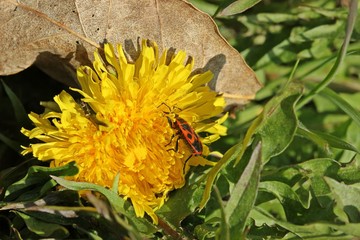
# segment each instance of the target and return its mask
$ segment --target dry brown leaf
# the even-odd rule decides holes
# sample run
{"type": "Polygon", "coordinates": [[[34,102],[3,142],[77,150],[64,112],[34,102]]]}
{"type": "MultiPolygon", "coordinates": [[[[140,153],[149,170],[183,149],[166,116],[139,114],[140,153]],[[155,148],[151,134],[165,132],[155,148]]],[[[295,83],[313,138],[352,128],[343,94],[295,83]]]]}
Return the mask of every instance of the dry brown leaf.
{"type": "Polygon", "coordinates": [[[113,43],[122,43],[130,55],[136,54],[141,39],[146,38],[157,42],[161,51],[165,48],[172,48],[176,50],[184,50],[195,59],[195,66],[199,71],[210,70],[216,75],[211,85],[216,91],[224,93],[228,104],[233,103],[243,104],[253,98],[260,85],[254,73],[246,64],[239,53],[228,44],[219,33],[217,28],[211,17],[197,9],[188,2],[181,0],[98,0],[64,0],[60,1],[52,0],[26,0],[22,1],[8,0],[0,0],[0,40],[1,44],[0,65],[0,75],[7,75],[16,73],[28,67],[34,63],[45,72],[56,79],[72,85],[69,81],[75,79],[75,70],[79,65],[90,64],[95,48],[106,41],[113,43]]]}

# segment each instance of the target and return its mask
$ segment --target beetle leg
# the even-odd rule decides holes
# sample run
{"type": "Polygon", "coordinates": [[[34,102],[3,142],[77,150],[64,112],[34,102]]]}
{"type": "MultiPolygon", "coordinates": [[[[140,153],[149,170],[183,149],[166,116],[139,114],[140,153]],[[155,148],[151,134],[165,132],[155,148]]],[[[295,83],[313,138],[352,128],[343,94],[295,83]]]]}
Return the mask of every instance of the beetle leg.
{"type": "Polygon", "coordinates": [[[185,160],[183,168],[183,174],[185,174],[185,168],[188,161],[193,155],[191,155],[185,160]]]}
{"type": "MultiPolygon", "coordinates": [[[[175,148],[168,149],[167,151],[171,151],[169,150],[176,152],[178,152],[178,148],[180,139],[179,135],[178,138],[176,140],[175,148]]],[[[173,140],[176,135],[174,134],[173,134],[171,139],[169,143],[165,145],[165,147],[170,145],[173,141],[173,140]]]]}

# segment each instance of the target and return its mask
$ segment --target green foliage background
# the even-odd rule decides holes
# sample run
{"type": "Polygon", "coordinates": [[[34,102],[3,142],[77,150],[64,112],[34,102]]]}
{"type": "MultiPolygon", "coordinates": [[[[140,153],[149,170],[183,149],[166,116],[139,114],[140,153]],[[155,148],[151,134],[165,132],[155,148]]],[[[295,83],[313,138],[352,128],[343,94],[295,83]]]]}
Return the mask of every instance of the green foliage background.
{"type": "Polygon", "coordinates": [[[37,239],[41,238],[78,239],[187,239],[360,239],[360,160],[358,155],[360,147],[360,70],[360,29],[359,18],[351,17],[359,11],[356,1],[260,1],[254,0],[240,1],[192,0],[194,5],[213,16],[222,34],[243,56],[265,87],[257,93],[256,99],[242,109],[233,112],[227,123],[229,135],[211,146],[224,154],[218,165],[210,170],[198,168],[190,175],[187,186],[171,194],[168,202],[157,212],[161,221],[157,227],[145,219],[137,219],[130,203],[119,197],[114,191],[91,184],[70,182],[62,178],[77,173],[77,167],[71,164],[60,168],[51,168],[35,159],[25,158],[19,155],[20,145],[26,145],[28,140],[19,133],[19,128],[31,126],[26,116],[29,111],[40,112],[39,101],[50,100],[63,89],[67,87],[55,82],[34,67],[13,76],[2,77],[0,88],[0,107],[1,111],[0,128],[0,239],[37,239]],[[86,201],[78,196],[77,190],[92,190],[93,194],[88,194],[86,201]],[[67,190],[56,191],[58,183],[67,190]]]}

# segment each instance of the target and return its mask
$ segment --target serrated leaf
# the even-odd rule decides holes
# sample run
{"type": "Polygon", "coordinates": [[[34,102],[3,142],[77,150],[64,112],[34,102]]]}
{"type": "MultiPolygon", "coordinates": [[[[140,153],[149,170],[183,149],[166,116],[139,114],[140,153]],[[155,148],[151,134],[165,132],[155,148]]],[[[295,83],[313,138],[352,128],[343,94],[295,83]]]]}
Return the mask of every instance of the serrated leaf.
{"type": "Polygon", "coordinates": [[[249,161],[246,167],[239,180],[230,194],[230,197],[225,207],[225,211],[226,221],[229,225],[230,231],[230,235],[231,239],[242,236],[248,216],[254,204],[257,193],[258,185],[260,177],[261,163],[261,142],[255,148],[249,161]]]}
{"type": "Polygon", "coordinates": [[[302,171],[303,175],[310,179],[311,183],[311,187],[312,191],[318,202],[324,208],[332,204],[332,199],[330,195],[330,190],[329,186],[325,182],[324,176],[337,177],[337,174],[341,166],[339,163],[332,159],[328,158],[321,158],[309,160],[298,165],[302,171]]]}
{"type": "Polygon", "coordinates": [[[99,192],[105,196],[109,201],[116,211],[126,215],[127,213],[124,208],[125,202],[125,200],[118,195],[118,194],[113,191],[99,185],[94,184],[92,183],[84,182],[80,182],[70,181],[59,177],[53,176],[51,176],[57,183],[64,187],[69,189],[78,191],[83,190],[90,190],[94,191],[99,192]]]}
{"type": "Polygon", "coordinates": [[[143,233],[152,233],[155,229],[153,225],[152,225],[144,219],[138,218],[135,215],[133,209],[126,209],[126,201],[122,198],[115,192],[106,188],[92,183],[82,182],[78,182],[66,180],[62,178],[54,176],[51,176],[58,184],[69,189],[78,191],[81,190],[90,190],[98,192],[104,195],[110,203],[116,212],[122,214],[132,221],[133,225],[136,226],[139,231],[143,233]]]}
{"type": "Polygon", "coordinates": [[[348,219],[342,219],[343,221],[350,222],[360,222],[360,201],[359,203],[360,195],[360,187],[357,186],[347,185],[343,183],[340,183],[333,179],[325,176],[325,180],[331,189],[338,208],[335,213],[341,214],[341,217],[345,217],[338,211],[344,211],[346,214],[348,219]]]}

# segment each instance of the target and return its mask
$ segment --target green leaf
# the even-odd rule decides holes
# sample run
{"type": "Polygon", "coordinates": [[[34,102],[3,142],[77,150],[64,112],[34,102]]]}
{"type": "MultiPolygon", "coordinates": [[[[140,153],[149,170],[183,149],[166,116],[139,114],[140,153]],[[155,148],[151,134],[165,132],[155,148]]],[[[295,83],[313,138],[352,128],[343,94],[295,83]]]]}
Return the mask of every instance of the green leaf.
{"type": "Polygon", "coordinates": [[[329,39],[325,38],[320,38],[313,40],[311,43],[311,47],[303,50],[298,53],[298,58],[301,59],[305,59],[307,58],[312,59],[310,58],[318,59],[322,59],[332,55],[332,50],[328,47],[330,43],[331,44],[329,39]]]}
{"type": "Polygon", "coordinates": [[[57,183],[66,188],[77,191],[82,190],[90,190],[98,192],[104,195],[110,203],[116,212],[122,214],[132,221],[132,225],[137,227],[137,230],[143,233],[150,233],[155,231],[155,227],[144,219],[136,217],[134,212],[132,208],[126,208],[127,202],[122,198],[115,192],[106,188],[92,183],[82,182],[78,182],[66,180],[62,178],[54,176],[51,176],[57,183]]]}
{"type": "Polygon", "coordinates": [[[290,222],[279,220],[274,217],[268,212],[262,209],[257,207],[251,211],[250,217],[254,219],[260,219],[268,225],[273,226],[277,225],[282,228],[288,230],[292,234],[288,234],[282,239],[324,239],[322,240],[331,239],[353,239],[354,236],[359,236],[360,228],[359,229],[360,223],[352,224],[335,224],[328,222],[321,222],[309,223],[305,225],[297,225],[290,222]],[[334,229],[338,230],[340,231],[334,231],[334,229]],[[350,234],[352,235],[345,235],[350,234]]]}
{"type": "Polygon", "coordinates": [[[230,231],[230,226],[228,222],[227,221],[225,210],[223,205],[221,195],[219,191],[216,186],[214,186],[216,198],[218,203],[219,203],[219,206],[221,214],[221,218],[220,227],[217,232],[216,235],[216,239],[229,240],[231,240],[230,231]]]}
{"type": "MultiPolygon", "coordinates": [[[[331,190],[334,195],[334,200],[336,201],[337,209],[335,209],[335,213],[346,222],[360,222],[360,187],[355,185],[347,185],[343,183],[340,183],[333,179],[325,176],[325,180],[331,189],[331,190]],[[346,213],[346,217],[342,213],[342,211],[346,213]]],[[[360,229],[359,232],[360,234],[360,229]]]]}
{"type": "MultiPolygon", "coordinates": [[[[231,239],[243,235],[244,229],[246,224],[247,218],[254,204],[256,198],[259,180],[260,176],[261,164],[261,143],[259,143],[254,150],[250,159],[243,173],[230,194],[230,198],[226,204],[225,209],[226,222],[230,225],[230,233],[231,239]]],[[[223,236],[219,236],[220,239],[223,236]]]]}
{"type": "Polygon", "coordinates": [[[206,185],[204,191],[203,196],[199,205],[200,210],[204,207],[210,198],[211,192],[212,187],[216,177],[218,174],[226,165],[228,163],[232,160],[239,157],[240,153],[242,156],[242,145],[240,144],[236,144],[227,151],[224,155],[220,161],[218,161],[216,165],[207,173],[206,178],[206,185]]]}
{"type": "MultiPolygon", "coordinates": [[[[117,225],[117,230],[113,231],[114,233],[120,235],[116,237],[116,239],[123,238],[120,233],[119,229],[124,229],[127,233],[129,235],[130,239],[134,239],[141,240],[144,238],[140,234],[136,227],[131,225],[131,221],[130,223],[125,219],[124,219],[108,204],[104,200],[97,197],[93,194],[88,192],[87,197],[87,198],[92,204],[96,209],[101,216],[106,219],[113,223],[115,225],[117,225]]],[[[117,193],[117,190],[113,192],[117,193]]]]}
{"type": "MultiPolygon", "coordinates": [[[[268,192],[277,197],[277,199],[283,203],[283,199],[286,202],[300,203],[304,209],[308,209],[310,205],[310,188],[321,206],[325,207],[333,202],[329,196],[330,190],[323,177],[326,176],[337,178],[341,165],[335,160],[328,158],[320,158],[306,161],[299,164],[284,167],[280,169],[272,171],[271,174],[265,174],[259,186],[259,191],[264,192],[268,192]]],[[[284,204],[287,211],[289,209],[288,204],[284,204]]],[[[261,200],[260,204],[268,199],[261,200]]],[[[295,205],[291,204],[290,209],[295,205]]]]}
{"type": "MultiPolygon", "coordinates": [[[[76,229],[78,232],[83,233],[90,237],[90,239],[99,239],[100,235],[104,239],[121,239],[122,235],[126,234],[126,230],[121,225],[117,225],[109,216],[115,216],[105,209],[98,209],[93,207],[73,206],[75,207],[63,206],[38,206],[29,206],[20,212],[23,213],[34,219],[48,223],[61,225],[76,229]]],[[[39,226],[38,231],[44,231],[44,226],[39,226]]]]}
{"type": "Polygon", "coordinates": [[[109,201],[116,211],[125,215],[128,213],[124,210],[125,200],[118,195],[118,194],[113,191],[99,185],[93,184],[94,183],[82,182],[70,181],[59,177],[53,176],[51,176],[57,183],[64,187],[69,189],[78,191],[83,190],[89,190],[99,192],[105,196],[109,201]]]}
{"type": "Polygon", "coordinates": [[[206,224],[200,224],[202,225],[197,225],[194,229],[194,235],[196,238],[194,239],[205,240],[209,239],[213,239],[215,238],[215,234],[214,232],[219,228],[215,228],[215,226],[210,226],[206,224]]]}
{"type": "Polygon", "coordinates": [[[58,167],[51,167],[33,166],[29,168],[28,172],[25,177],[9,186],[6,190],[4,200],[8,201],[16,198],[18,202],[19,201],[28,201],[39,197],[54,186],[55,186],[55,182],[51,179],[50,175],[61,176],[71,176],[75,175],[78,171],[74,161],[64,166],[58,167]],[[28,188],[30,191],[26,192],[28,188]],[[37,188],[35,189],[29,189],[31,188],[37,188]]]}
{"type": "Polygon", "coordinates": [[[79,195],[76,191],[62,190],[64,191],[59,191],[49,192],[47,195],[40,199],[36,199],[35,201],[19,202],[12,202],[8,203],[1,208],[0,209],[1,211],[8,210],[14,210],[30,208],[35,206],[37,207],[55,205],[61,205],[76,206],[81,204],[79,199],[79,195]]]}
{"type": "Polygon", "coordinates": [[[311,182],[311,188],[314,195],[318,203],[321,207],[326,208],[330,206],[332,206],[333,200],[331,195],[331,191],[328,185],[325,181],[325,179],[321,176],[314,176],[310,178],[311,182]]]}
{"type": "MultiPolygon", "coordinates": [[[[344,138],[345,139],[349,142],[350,142],[359,149],[360,149],[360,141],[359,128],[357,124],[353,121],[350,120],[349,124],[346,130],[346,132],[344,138]]],[[[343,151],[341,155],[338,160],[339,162],[347,164],[351,162],[352,160],[356,159],[357,153],[350,151],[343,151]]],[[[357,168],[359,167],[354,167],[357,168]]]]}
{"type": "Polygon", "coordinates": [[[347,150],[353,151],[359,153],[360,153],[360,150],[359,150],[354,146],[352,144],[348,143],[340,138],[336,137],[336,136],[321,132],[307,129],[300,121],[299,124],[297,131],[298,134],[308,138],[320,146],[327,152],[329,153],[330,151],[328,147],[332,147],[347,150]]]}
{"type": "Polygon", "coordinates": [[[311,41],[322,38],[325,39],[331,39],[336,37],[339,36],[339,31],[343,29],[344,22],[339,20],[339,21],[335,22],[335,24],[323,25],[322,25],[309,29],[298,34],[294,34],[294,36],[290,38],[290,42],[294,42],[311,41]]]}
{"type": "Polygon", "coordinates": [[[14,224],[12,227],[11,219],[2,214],[0,216],[1,227],[0,230],[0,239],[5,240],[18,239],[22,239],[19,234],[18,235],[15,233],[18,233],[16,228],[15,229],[14,224]]]}
{"type": "Polygon", "coordinates": [[[4,143],[10,148],[17,152],[20,152],[22,150],[20,145],[21,145],[20,143],[11,139],[5,135],[0,132],[0,141],[2,141],[4,143]]]}
{"type": "Polygon", "coordinates": [[[240,152],[237,156],[234,166],[238,164],[246,150],[246,148],[252,140],[254,134],[259,134],[262,140],[263,148],[262,161],[267,162],[270,158],[279,154],[290,144],[295,133],[297,125],[297,116],[295,115],[294,106],[301,95],[303,88],[301,84],[291,82],[290,78],[279,95],[272,98],[265,106],[263,111],[252,123],[248,129],[244,138],[241,146],[243,146],[240,152]]]}
{"type": "Polygon", "coordinates": [[[27,160],[22,159],[21,163],[20,163],[13,167],[7,168],[0,171],[0,185],[4,190],[9,186],[20,179],[26,174],[30,167],[40,163],[36,159],[32,158],[31,158],[27,160]]]}
{"type": "Polygon", "coordinates": [[[252,7],[261,1],[262,0],[238,0],[232,3],[220,12],[218,16],[229,16],[241,13],[252,7]]]}
{"type": "Polygon", "coordinates": [[[319,94],[325,97],[331,101],[335,104],[342,110],[352,118],[356,124],[360,127],[360,114],[359,110],[358,110],[353,107],[347,102],[338,94],[332,90],[328,88],[326,88],[319,94]]]}
{"type": "Polygon", "coordinates": [[[351,144],[333,135],[322,132],[316,131],[312,131],[326,141],[328,142],[328,143],[331,147],[345,150],[349,150],[358,153],[360,153],[360,150],[351,144]]]}
{"type": "Polygon", "coordinates": [[[260,13],[256,15],[257,22],[258,21],[262,23],[286,23],[293,22],[297,20],[298,20],[298,16],[294,16],[294,14],[282,13],[260,13]]]}
{"type": "MultiPolygon", "coordinates": [[[[14,203],[9,204],[0,210],[12,209],[25,214],[31,218],[39,221],[43,221],[47,223],[63,225],[68,227],[72,226],[76,230],[84,233],[90,237],[90,239],[122,239],[124,235],[129,235],[133,239],[143,239],[139,233],[139,231],[126,220],[123,219],[118,213],[114,212],[114,209],[102,199],[96,197],[90,193],[87,194],[87,200],[91,202],[95,207],[85,207],[78,201],[79,195],[76,191],[64,190],[66,191],[54,192],[45,198],[32,203],[28,202],[24,204],[14,203]],[[69,195],[73,195],[73,197],[78,197],[73,202],[69,199],[69,195]],[[48,205],[52,203],[57,204],[56,206],[48,205]],[[65,205],[72,205],[70,206],[63,206],[65,205]]],[[[44,231],[48,229],[41,229],[48,226],[39,226],[38,231],[44,231]]]]}
{"type": "Polygon", "coordinates": [[[30,122],[25,109],[21,101],[20,100],[12,90],[6,85],[4,81],[1,80],[1,82],[3,86],[5,91],[8,96],[13,107],[14,112],[16,120],[16,121],[20,126],[24,126],[28,124],[30,122]]]}
{"type": "Polygon", "coordinates": [[[157,215],[164,221],[172,226],[179,227],[182,220],[194,212],[199,205],[203,192],[203,183],[200,179],[200,181],[177,190],[176,190],[166,203],[157,211],[157,215]]]}
{"type": "Polygon", "coordinates": [[[284,204],[296,205],[294,204],[297,203],[301,204],[303,208],[309,208],[310,204],[310,199],[309,197],[303,201],[293,189],[288,185],[281,182],[275,181],[264,181],[266,182],[261,182],[259,185],[259,191],[262,191],[270,193],[274,195],[278,200],[284,204]]]}
{"type": "Polygon", "coordinates": [[[338,171],[338,175],[341,180],[348,184],[356,183],[360,182],[360,160],[359,158],[355,158],[355,159],[345,166],[338,171]]]}
{"type": "Polygon", "coordinates": [[[69,231],[64,227],[58,224],[49,223],[44,221],[39,220],[26,214],[20,212],[16,212],[16,214],[22,218],[25,222],[27,226],[28,229],[33,232],[42,237],[51,237],[60,239],[64,239],[69,236],[69,231]]]}
{"type": "MultiPolygon", "coordinates": [[[[296,61],[298,57],[297,55],[297,51],[299,51],[303,49],[301,46],[297,46],[290,43],[286,36],[280,36],[284,38],[283,40],[274,46],[275,45],[271,42],[267,42],[263,44],[267,44],[261,48],[269,48],[265,50],[268,52],[264,55],[262,55],[260,59],[255,63],[254,62],[254,67],[255,69],[262,68],[271,63],[276,62],[281,62],[286,63],[294,61],[296,61]],[[294,50],[299,49],[296,51],[294,50]]],[[[285,35],[287,30],[284,30],[285,35]]]]}
{"type": "Polygon", "coordinates": [[[297,106],[297,110],[301,108],[310,101],[312,100],[315,95],[319,93],[323,90],[331,83],[333,79],[340,67],[345,58],[351,37],[354,27],[356,19],[357,11],[358,7],[357,6],[358,2],[354,0],[350,2],[350,9],[349,14],[347,20],[346,32],[344,41],[342,46],[338,54],[336,61],[329,72],[323,80],[314,88],[303,98],[301,100],[297,106]]]}
{"type": "Polygon", "coordinates": [[[331,224],[330,226],[339,231],[341,231],[345,233],[350,235],[349,238],[350,239],[357,239],[351,236],[356,236],[358,239],[360,236],[360,223],[348,223],[343,225],[339,225],[331,224]]]}
{"type": "Polygon", "coordinates": [[[328,158],[316,158],[318,159],[314,159],[303,162],[298,165],[306,176],[308,177],[317,176],[328,176],[335,177],[340,168],[341,165],[336,161],[332,159],[328,158]]]}
{"type": "Polygon", "coordinates": [[[270,158],[283,152],[291,142],[296,131],[298,121],[294,109],[296,103],[300,97],[303,89],[302,85],[295,83],[290,83],[279,95],[274,97],[266,104],[263,112],[261,115],[262,121],[259,125],[256,132],[261,138],[263,146],[262,151],[262,161],[267,162],[270,158]]]}
{"type": "Polygon", "coordinates": [[[218,8],[218,6],[212,3],[202,0],[189,0],[190,3],[194,5],[194,6],[202,11],[207,13],[211,16],[215,14],[218,8]]]}
{"type": "Polygon", "coordinates": [[[298,165],[293,165],[291,166],[285,166],[282,168],[278,168],[270,171],[270,173],[264,173],[263,172],[261,181],[279,181],[291,186],[295,184],[297,182],[302,178],[302,174],[301,169],[298,165]]]}
{"type": "Polygon", "coordinates": [[[303,175],[310,179],[311,183],[311,188],[314,195],[320,205],[324,208],[332,204],[332,199],[330,195],[330,188],[326,183],[324,177],[325,176],[336,178],[339,170],[341,166],[339,163],[332,159],[328,158],[321,158],[309,160],[298,165],[302,171],[303,175]]]}

